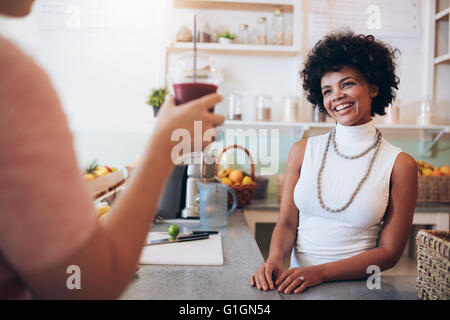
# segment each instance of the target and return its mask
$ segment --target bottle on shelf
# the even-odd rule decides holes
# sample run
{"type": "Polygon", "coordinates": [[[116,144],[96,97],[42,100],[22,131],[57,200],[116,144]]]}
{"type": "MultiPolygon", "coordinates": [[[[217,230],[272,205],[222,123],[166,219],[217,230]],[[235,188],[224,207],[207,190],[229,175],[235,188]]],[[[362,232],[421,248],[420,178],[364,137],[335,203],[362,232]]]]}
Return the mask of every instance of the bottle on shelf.
{"type": "Polygon", "coordinates": [[[299,107],[298,98],[291,96],[285,96],[283,100],[283,121],[288,122],[295,122],[299,121],[299,107]]]}
{"type": "Polygon", "coordinates": [[[242,113],[241,109],[242,95],[238,93],[234,92],[230,94],[229,99],[229,105],[228,120],[242,120],[242,113]]]}
{"type": "Polygon", "coordinates": [[[208,43],[212,42],[212,35],[211,30],[209,24],[205,21],[200,21],[199,23],[197,35],[197,41],[199,42],[208,43]]]}
{"type": "Polygon", "coordinates": [[[319,107],[318,106],[314,106],[312,111],[313,113],[313,122],[326,122],[327,118],[327,116],[325,112],[323,112],[319,111],[319,107]]]}
{"type": "Polygon", "coordinates": [[[392,103],[386,108],[386,116],[384,119],[384,124],[399,124],[400,114],[400,104],[399,100],[397,100],[392,103]]]}
{"type": "Polygon", "coordinates": [[[265,17],[260,17],[257,19],[256,36],[256,44],[259,45],[266,45],[268,44],[267,33],[267,18],[265,17]]]}
{"type": "Polygon", "coordinates": [[[246,24],[241,24],[239,25],[238,42],[240,44],[249,44],[249,36],[248,25],[246,24]]]}
{"type": "Polygon", "coordinates": [[[285,43],[284,39],[285,37],[285,22],[284,13],[281,9],[277,9],[274,13],[273,21],[271,30],[270,34],[271,36],[270,43],[273,45],[284,45],[285,43]]]}
{"type": "Polygon", "coordinates": [[[272,97],[264,95],[258,95],[255,100],[256,106],[256,121],[271,121],[271,109],[272,97]]]}
{"type": "Polygon", "coordinates": [[[426,100],[422,102],[421,108],[421,112],[419,116],[417,118],[417,125],[424,125],[422,126],[432,125],[433,121],[433,115],[431,111],[432,102],[428,100],[426,100]]]}

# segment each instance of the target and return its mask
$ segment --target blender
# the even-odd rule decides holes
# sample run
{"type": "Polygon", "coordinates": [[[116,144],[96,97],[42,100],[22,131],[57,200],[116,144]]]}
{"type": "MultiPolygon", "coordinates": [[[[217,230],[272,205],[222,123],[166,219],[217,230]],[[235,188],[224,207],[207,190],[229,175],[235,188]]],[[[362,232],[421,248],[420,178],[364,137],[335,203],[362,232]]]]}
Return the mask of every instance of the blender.
{"type": "Polygon", "coordinates": [[[199,191],[197,182],[210,183],[215,183],[215,158],[214,153],[208,152],[194,152],[183,158],[184,162],[187,166],[187,170],[186,195],[185,199],[186,199],[185,207],[181,212],[181,218],[199,218],[199,212],[198,197],[199,191]]]}

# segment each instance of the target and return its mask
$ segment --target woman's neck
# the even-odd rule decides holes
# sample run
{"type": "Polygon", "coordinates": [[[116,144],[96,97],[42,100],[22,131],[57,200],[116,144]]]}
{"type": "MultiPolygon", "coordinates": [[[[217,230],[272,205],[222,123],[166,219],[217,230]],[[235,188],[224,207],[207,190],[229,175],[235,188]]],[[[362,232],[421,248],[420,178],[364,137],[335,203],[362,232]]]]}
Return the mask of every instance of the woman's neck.
{"type": "Polygon", "coordinates": [[[352,126],[345,126],[338,123],[336,126],[336,142],[341,145],[354,146],[363,146],[368,145],[374,143],[376,136],[375,122],[372,120],[368,122],[360,125],[352,126]]]}

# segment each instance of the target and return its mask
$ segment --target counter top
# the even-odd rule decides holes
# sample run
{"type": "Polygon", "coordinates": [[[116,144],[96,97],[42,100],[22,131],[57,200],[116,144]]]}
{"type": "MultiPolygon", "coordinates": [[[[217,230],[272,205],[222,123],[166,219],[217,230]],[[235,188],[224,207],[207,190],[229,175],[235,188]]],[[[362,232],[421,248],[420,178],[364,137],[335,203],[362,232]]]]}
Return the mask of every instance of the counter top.
{"type": "MultiPolygon", "coordinates": [[[[276,194],[269,194],[266,199],[256,199],[258,200],[253,199],[250,205],[245,209],[250,210],[280,210],[280,203],[276,194]]],[[[450,204],[446,203],[417,203],[416,206],[415,212],[419,213],[426,212],[446,212],[450,213],[450,204]]]]}
{"type": "MultiPolygon", "coordinates": [[[[223,235],[222,241],[224,258],[224,266],[185,266],[163,265],[142,265],[127,289],[120,299],[171,300],[263,300],[354,299],[417,299],[415,288],[415,277],[389,276],[381,276],[381,289],[368,290],[365,280],[355,281],[344,281],[325,283],[319,286],[307,289],[304,293],[297,295],[292,295],[279,294],[275,291],[260,291],[249,285],[249,277],[264,261],[256,242],[251,233],[240,210],[229,216],[228,227],[218,229],[223,235]]],[[[179,220],[175,222],[180,226],[182,233],[200,228],[198,220],[179,220]]],[[[166,231],[168,227],[174,221],[166,221],[165,223],[154,225],[152,231],[166,231]]]]}

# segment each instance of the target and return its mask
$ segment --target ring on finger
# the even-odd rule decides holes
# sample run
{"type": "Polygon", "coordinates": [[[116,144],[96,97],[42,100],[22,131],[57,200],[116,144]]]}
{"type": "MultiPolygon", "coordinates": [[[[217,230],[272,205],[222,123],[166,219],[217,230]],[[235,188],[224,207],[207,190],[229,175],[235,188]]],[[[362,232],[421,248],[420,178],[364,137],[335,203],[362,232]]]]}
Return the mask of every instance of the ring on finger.
{"type": "Polygon", "coordinates": [[[299,276],[298,278],[300,281],[304,281],[305,280],[303,276],[299,276]]]}

